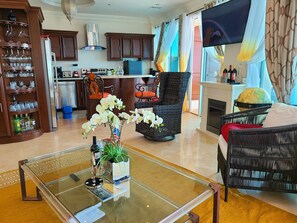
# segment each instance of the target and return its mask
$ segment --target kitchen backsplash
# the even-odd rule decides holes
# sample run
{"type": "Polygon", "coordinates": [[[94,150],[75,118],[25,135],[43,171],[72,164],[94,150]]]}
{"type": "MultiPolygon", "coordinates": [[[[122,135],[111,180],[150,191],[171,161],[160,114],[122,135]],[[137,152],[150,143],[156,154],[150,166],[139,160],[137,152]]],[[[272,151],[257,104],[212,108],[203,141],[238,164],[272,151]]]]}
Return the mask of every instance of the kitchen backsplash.
{"type": "MultiPolygon", "coordinates": [[[[123,61],[114,61],[100,60],[101,54],[104,52],[100,51],[87,51],[79,50],[78,53],[78,61],[57,61],[57,66],[61,66],[63,71],[72,71],[77,70],[81,75],[81,68],[104,68],[117,70],[119,64],[123,65],[123,61]],[[77,66],[73,66],[73,64],[78,64],[77,66]]],[[[149,74],[149,70],[152,65],[153,67],[153,61],[148,61],[144,60],[146,61],[142,61],[142,73],[145,74],[149,74]]],[[[106,57],[106,53],[104,53],[105,55],[106,57]]],[[[125,60],[127,59],[122,59],[125,60]]]]}

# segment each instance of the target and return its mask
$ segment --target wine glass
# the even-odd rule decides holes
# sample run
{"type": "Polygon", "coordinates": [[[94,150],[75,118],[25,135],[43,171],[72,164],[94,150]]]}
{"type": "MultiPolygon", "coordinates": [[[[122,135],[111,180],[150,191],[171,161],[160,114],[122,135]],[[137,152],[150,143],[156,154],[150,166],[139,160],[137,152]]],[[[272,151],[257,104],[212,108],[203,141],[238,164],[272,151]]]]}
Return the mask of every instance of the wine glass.
{"type": "Polygon", "coordinates": [[[8,23],[6,33],[5,31],[5,36],[11,36],[15,35],[15,33],[13,29],[11,24],[8,23]]]}
{"type": "Polygon", "coordinates": [[[11,32],[11,26],[8,22],[7,27],[7,29],[5,33],[5,36],[9,36],[11,32]]]}
{"type": "Polygon", "coordinates": [[[28,37],[28,35],[25,30],[25,28],[24,30],[25,25],[21,24],[21,29],[18,35],[20,37],[28,37]]]}

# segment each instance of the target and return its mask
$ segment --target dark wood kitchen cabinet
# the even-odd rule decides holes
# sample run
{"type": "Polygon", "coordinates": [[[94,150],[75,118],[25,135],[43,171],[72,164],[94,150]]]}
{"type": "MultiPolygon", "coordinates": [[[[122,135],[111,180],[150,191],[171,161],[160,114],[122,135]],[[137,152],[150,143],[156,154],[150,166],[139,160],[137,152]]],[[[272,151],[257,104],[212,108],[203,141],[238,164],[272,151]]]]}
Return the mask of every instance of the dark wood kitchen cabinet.
{"type": "Polygon", "coordinates": [[[147,60],[153,60],[153,47],[154,49],[153,38],[149,36],[147,37],[143,37],[142,40],[142,59],[147,60]]]}
{"type": "Polygon", "coordinates": [[[107,60],[115,60],[119,61],[125,58],[136,58],[146,60],[153,60],[153,45],[154,45],[153,41],[154,35],[148,34],[140,34],[120,33],[105,33],[106,38],[107,42],[107,60]]]}
{"type": "Polygon", "coordinates": [[[116,35],[117,36],[107,36],[107,56],[108,60],[121,60],[122,58],[122,41],[121,37],[116,35]]]}
{"type": "Polygon", "coordinates": [[[133,38],[127,37],[123,37],[122,40],[122,56],[125,58],[141,58],[142,54],[141,53],[141,38],[139,37],[131,37],[133,38]]]}
{"type": "Polygon", "coordinates": [[[51,40],[51,45],[52,53],[53,51],[56,55],[56,60],[59,61],[77,61],[78,59],[77,38],[77,31],[73,31],[53,30],[43,30],[43,34],[48,35],[51,40]]]}

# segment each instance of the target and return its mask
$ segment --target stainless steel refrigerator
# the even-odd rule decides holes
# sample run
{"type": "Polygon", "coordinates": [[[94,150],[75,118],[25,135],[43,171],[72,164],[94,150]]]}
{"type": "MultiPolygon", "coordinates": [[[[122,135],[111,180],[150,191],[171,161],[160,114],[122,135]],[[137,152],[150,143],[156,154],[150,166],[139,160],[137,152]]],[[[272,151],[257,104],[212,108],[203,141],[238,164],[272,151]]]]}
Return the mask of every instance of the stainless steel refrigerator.
{"type": "Polygon", "coordinates": [[[47,104],[48,109],[49,119],[51,130],[52,131],[56,130],[57,126],[58,128],[57,107],[58,89],[57,70],[55,53],[51,52],[51,43],[49,38],[47,37],[42,37],[41,40],[41,45],[43,53],[43,62],[45,75],[46,97],[47,104]]]}

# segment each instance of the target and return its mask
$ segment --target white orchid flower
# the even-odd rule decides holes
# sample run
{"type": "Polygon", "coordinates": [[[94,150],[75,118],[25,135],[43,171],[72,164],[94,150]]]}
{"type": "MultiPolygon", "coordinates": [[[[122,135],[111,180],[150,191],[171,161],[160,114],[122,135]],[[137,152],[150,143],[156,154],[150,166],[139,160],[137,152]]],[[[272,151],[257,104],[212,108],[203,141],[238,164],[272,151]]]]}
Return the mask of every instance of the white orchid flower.
{"type": "Polygon", "coordinates": [[[107,108],[105,108],[100,104],[99,103],[96,107],[96,111],[100,114],[104,112],[106,109],[107,108]]]}
{"type": "Polygon", "coordinates": [[[144,110],[143,113],[143,120],[145,123],[149,123],[155,120],[155,114],[153,112],[146,110],[144,110]]]}
{"type": "Polygon", "coordinates": [[[102,124],[102,116],[99,114],[95,114],[97,113],[93,114],[90,120],[90,121],[93,125],[96,124],[94,125],[98,125],[102,124]]]}
{"type": "Polygon", "coordinates": [[[108,97],[106,97],[104,102],[108,103],[107,104],[108,109],[112,111],[114,108],[115,108],[117,99],[116,96],[112,95],[108,95],[108,97]]]}
{"type": "Polygon", "coordinates": [[[108,117],[109,113],[107,111],[103,112],[101,115],[100,113],[101,119],[101,123],[103,124],[108,123],[109,119],[108,117]]]}
{"type": "Polygon", "coordinates": [[[130,115],[129,114],[125,112],[121,112],[120,114],[119,112],[119,117],[123,119],[128,120],[130,119],[130,115]]]}
{"type": "Polygon", "coordinates": [[[116,99],[116,106],[118,109],[122,109],[124,107],[123,104],[122,100],[120,99],[116,99]]]}
{"type": "Polygon", "coordinates": [[[91,125],[89,121],[84,123],[83,123],[82,127],[85,131],[86,132],[87,132],[91,131],[91,125]]]}
{"type": "Polygon", "coordinates": [[[154,127],[155,128],[159,126],[163,123],[163,119],[160,117],[158,116],[157,115],[155,120],[152,120],[150,127],[154,127]]]}
{"type": "Polygon", "coordinates": [[[108,124],[112,128],[117,128],[121,130],[124,123],[136,122],[138,124],[143,121],[144,122],[155,128],[159,127],[163,122],[163,118],[159,117],[149,110],[143,110],[142,112],[143,114],[139,113],[138,109],[131,111],[131,115],[125,112],[118,113],[118,115],[114,114],[113,109],[116,108],[120,110],[125,108],[125,106],[122,101],[122,100],[113,95],[109,95],[109,96],[100,100],[100,104],[96,106],[97,113],[93,115],[91,119],[87,122],[82,125],[84,131],[82,135],[87,136],[90,131],[94,131],[98,125],[104,124],[108,124]]]}
{"type": "Polygon", "coordinates": [[[100,101],[100,103],[102,107],[103,111],[104,110],[108,109],[109,105],[108,104],[107,98],[102,98],[100,101]]]}
{"type": "Polygon", "coordinates": [[[136,124],[140,123],[143,119],[143,118],[139,113],[135,113],[132,115],[132,119],[131,122],[136,122],[136,124]]]}

